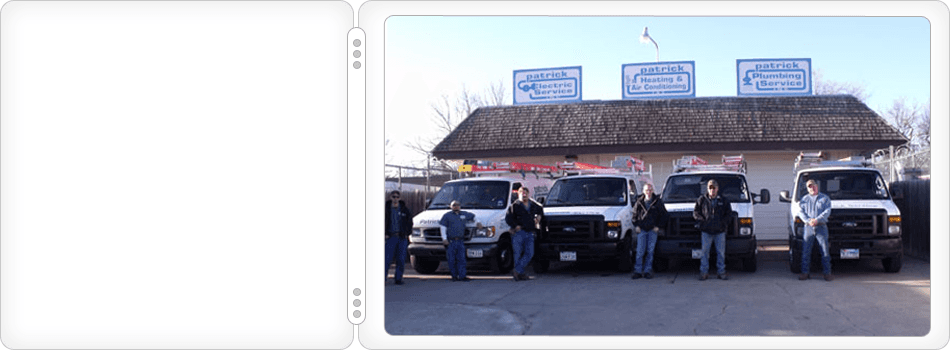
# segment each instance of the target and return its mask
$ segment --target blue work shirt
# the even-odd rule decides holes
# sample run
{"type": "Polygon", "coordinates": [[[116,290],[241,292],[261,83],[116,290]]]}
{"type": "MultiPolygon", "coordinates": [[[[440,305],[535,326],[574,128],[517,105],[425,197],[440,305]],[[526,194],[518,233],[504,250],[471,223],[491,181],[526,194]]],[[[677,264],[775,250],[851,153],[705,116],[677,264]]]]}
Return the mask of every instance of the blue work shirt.
{"type": "Polygon", "coordinates": [[[401,216],[400,209],[397,205],[397,207],[390,207],[391,213],[390,218],[391,216],[391,230],[394,230],[390,233],[398,233],[401,226],[401,216]]]}
{"type": "Polygon", "coordinates": [[[447,238],[458,237],[463,237],[465,232],[465,226],[467,222],[474,221],[475,214],[465,211],[459,211],[457,214],[453,211],[449,211],[443,215],[439,223],[441,225],[447,227],[446,234],[447,238]]]}
{"type": "Polygon", "coordinates": [[[799,204],[801,209],[798,214],[798,217],[807,224],[810,219],[817,219],[817,222],[821,224],[826,224],[830,215],[831,209],[831,201],[829,197],[823,193],[819,193],[815,196],[807,195],[803,196],[799,204]]]}

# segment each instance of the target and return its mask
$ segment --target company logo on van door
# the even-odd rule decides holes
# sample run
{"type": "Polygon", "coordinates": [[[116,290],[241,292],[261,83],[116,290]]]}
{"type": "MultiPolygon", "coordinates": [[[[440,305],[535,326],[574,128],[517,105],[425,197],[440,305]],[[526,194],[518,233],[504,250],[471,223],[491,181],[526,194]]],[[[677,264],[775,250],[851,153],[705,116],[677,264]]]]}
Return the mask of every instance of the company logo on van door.
{"type": "Polygon", "coordinates": [[[581,101],[581,66],[573,67],[524,70],[514,70],[514,104],[524,104],[547,103],[577,101],[581,101]]]}

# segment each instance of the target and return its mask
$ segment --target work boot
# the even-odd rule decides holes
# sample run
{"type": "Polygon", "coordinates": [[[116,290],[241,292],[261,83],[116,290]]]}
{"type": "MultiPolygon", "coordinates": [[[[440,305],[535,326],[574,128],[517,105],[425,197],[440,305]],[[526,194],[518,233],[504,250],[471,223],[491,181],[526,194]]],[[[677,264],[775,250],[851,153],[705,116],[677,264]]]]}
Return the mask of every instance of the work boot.
{"type": "Polygon", "coordinates": [[[405,283],[401,280],[396,280],[395,283],[397,285],[402,285],[405,283]]]}
{"type": "Polygon", "coordinates": [[[810,277],[808,273],[803,273],[799,275],[798,279],[801,280],[806,280],[810,277]]]}
{"type": "Polygon", "coordinates": [[[708,279],[708,274],[702,274],[699,276],[699,280],[701,281],[704,281],[708,279]]]}
{"type": "Polygon", "coordinates": [[[649,272],[644,275],[644,277],[647,279],[651,279],[653,278],[653,274],[649,272]]]}
{"type": "Polygon", "coordinates": [[[473,280],[472,279],[467,277],[466,277],[459,279],[459,281],[465,282],[469,282],[473,280]]]}
{"type": "Polygon", "coordinates": [[[635,280],[640,278],[643,276],[639,273],[634,273],[631,278],[635,280]]]}
{"type": "Polygon", "coordinates": [[[825,274],[824,277],[825,281],[831,281],[835,278],[830,274],[825,274]]]}
{"type": "Polygon", "coordinates": [[[513,277],[516,282],[521,280],[520,276],[521,275],[516,272],[518,271],[512,270],[512,275],[513,277]]]}
{"type": "Polygon", "coordinates": [[[531,279],[526,273],[522,273],[517,277],[521,280],[526,281],[531,279]]]}
{"type": "Polygon", "coordinates": [[[717,278],[723,280],[727,280],[729,279],[728,275],[724,273],[725,274],[719,274],[718,273],[717,278]]]}

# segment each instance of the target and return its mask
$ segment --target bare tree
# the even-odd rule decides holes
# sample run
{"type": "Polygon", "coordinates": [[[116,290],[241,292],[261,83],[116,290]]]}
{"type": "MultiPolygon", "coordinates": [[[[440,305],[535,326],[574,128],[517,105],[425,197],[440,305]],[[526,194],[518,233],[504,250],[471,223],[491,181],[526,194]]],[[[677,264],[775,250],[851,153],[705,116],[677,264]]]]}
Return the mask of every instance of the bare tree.
{"type": "Polygon", "coordinates": [[[919,142],[920,146],[928,148],[931,146],[931,104],[929,100],[926,105],[922,107],[921,113],[917,125],[918,134],[919,142]]]}
{"type": "Polygon", "coordinates": [[[815,95],[822,95],[845,94],[852,95],[862,102],[866,102],[870,95],[866,90],[865,86],[861,84],[837,82],[825,79],[820,69],[814,69],[812,75],[813,90],[815,95]]]}
{"type": "Polygon", "coordinates": [[[501,80],[488,86],[482,93],[473,92],[464,85],[456,94],[454,98],[443,94],[439,100],[430,104],[432,113],[431,120],[437,128],[437,134],[417,137],[414,141],[406,142],[406,146],[422,156],[423,156],[422,164],[415,164],[421,167],[429,166],[453,172],[458,166],[444,160],[439,160],[432,164],[426,164],[431,155],[431,151],[466,118],[479,108],[505,104],[509,96],[501,80]]]}
{"type": "Polygon", "coordinates": [[[930,145],[930,107],[929,103],[923,106],[917,103],[908,103],[905,98],[901,97],[893,102],[893,104],[883,113],[883,117],[903,135],[909,139],[909,143],[915,147],[926,147],[930,145]]]}

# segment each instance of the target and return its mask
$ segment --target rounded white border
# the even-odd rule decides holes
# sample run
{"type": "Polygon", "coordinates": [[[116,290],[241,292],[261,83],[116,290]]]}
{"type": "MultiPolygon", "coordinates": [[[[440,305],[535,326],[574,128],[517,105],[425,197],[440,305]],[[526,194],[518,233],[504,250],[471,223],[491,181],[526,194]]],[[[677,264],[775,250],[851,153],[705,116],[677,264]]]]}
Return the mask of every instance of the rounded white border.
{"type": "MultiPolygon", "coordinates": [[[[365,30],[370,52],[378,52],[367,63],[367,113],[366,174],[367,232],[382,232],[381,199],[384,180],[384,124],[378,121],[385,120],[384,85],[385,21],[389,16],[412,15],[443,15],[488,16],[492,15],[635,16],[903,16],[925,17],[931,22],[931,95],[939,97],[932,99],[932,129],[938,132],[947,132],[948,99],[948,47],[950,31],[947,6],[941,2],[878,2],[864,1],[806,2],[732,1],[650,2],[590,1],[579,2],[561,1],[502,2],[486,1],[381,1],[363,3],[358,12],[360,27],[365,30]]],[[[591,348],[618,349],[631,347],[672,349],[685,348],[738,349],[781,348],[859,348],[882,349],[911,348],[939,348],[946,345],[950,334],[948,280],[948,228],[946,222],[932,221],[932,245],[936,251],[931,257],[931,333],[923,337],[646,337],[624,336],[515,336],[498,337],[478,336],[390,336],[384,329],[384,297],[382,280],[375,269],[368,270],[368,306],[370,315],[360,327],[359,343],[367,348],[406,349],[499,349],[515,348],[552,349],[591,348]]],[[[932,193],[948,193],[947,138],[935,137],[933,141],[932,193]]],[[[367,266],[382,266],[382,244],[376,240],[367,240],[367,266]]],[[[933,196],[932,215],[946,212],[948,201],[947,196],[933,196]]]]}

